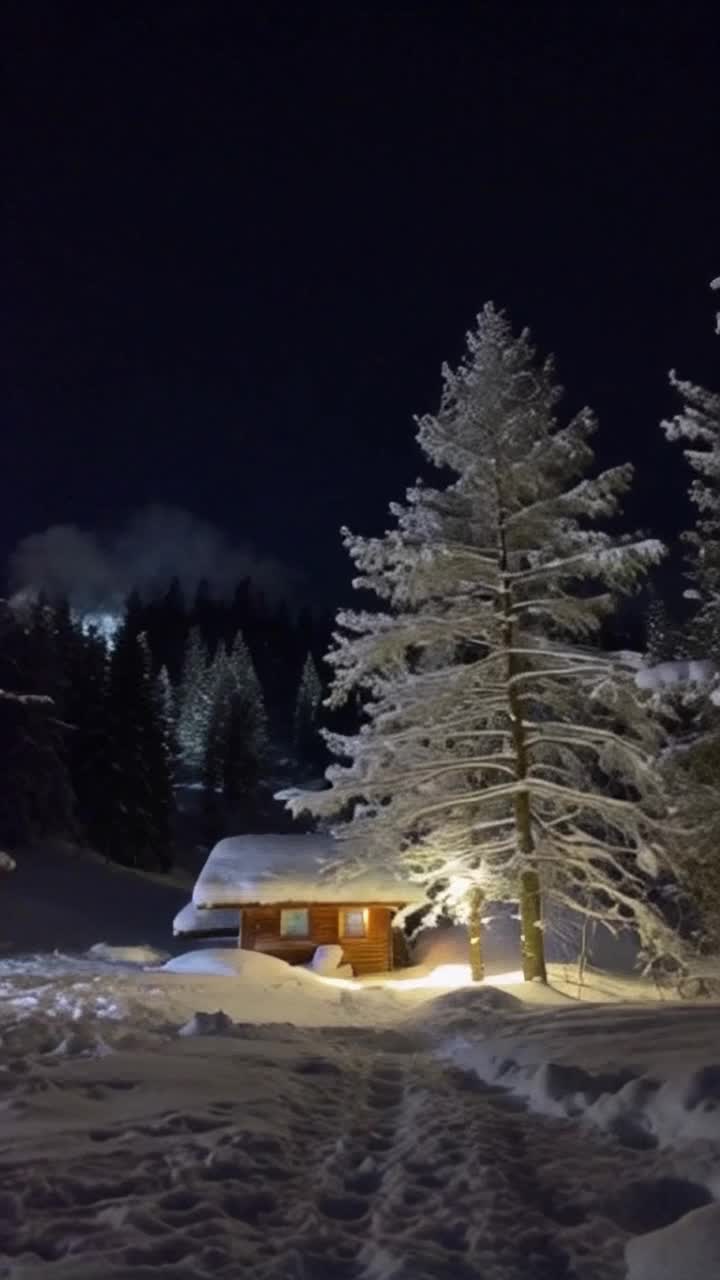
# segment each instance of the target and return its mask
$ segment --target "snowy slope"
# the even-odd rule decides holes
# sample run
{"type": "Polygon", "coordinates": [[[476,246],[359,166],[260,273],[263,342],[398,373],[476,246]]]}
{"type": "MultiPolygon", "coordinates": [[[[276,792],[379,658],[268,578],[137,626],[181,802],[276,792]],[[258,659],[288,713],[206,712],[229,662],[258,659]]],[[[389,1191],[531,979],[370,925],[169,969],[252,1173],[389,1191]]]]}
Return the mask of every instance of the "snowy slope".
{"type": "Polygon", "coordinates": [[[63,846],[25,850],[16,859],[16,871],[0,879],[0,955],[38,950],[51,951],[56,948],[84,950],[101,938],[112,944],[123,944],[130,938],[167,949],[172,946],[172,919],[188,899],[188,890],[168,877],[146,875],[120,867],[93,854],[63,846]]]}

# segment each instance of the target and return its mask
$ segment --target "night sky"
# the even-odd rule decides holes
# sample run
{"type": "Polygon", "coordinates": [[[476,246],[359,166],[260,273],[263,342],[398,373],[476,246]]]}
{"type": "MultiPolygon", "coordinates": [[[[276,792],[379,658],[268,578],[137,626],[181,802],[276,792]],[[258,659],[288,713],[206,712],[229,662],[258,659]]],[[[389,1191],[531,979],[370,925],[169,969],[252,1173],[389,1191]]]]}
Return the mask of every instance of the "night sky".
{"type": "Polygon", "coordinates": [[[687,473],[656,425],[674,406],[665,378],[670,365],[699,381],[720,385],[711,278],[720,274],[720,43],[714,5],[667,3],[417,5],[154,3],[22,3],[7,6],[3,41],[8,98],[3,179],[6,196],[0,551],[6,556],[18,539],[58,521],[108,529],[148,502],[178,505],[305,573],[308,593],[331,600],[345,590],[350,571],[337,534],[341,523],[371,534],[384,528],[387,502],[400,496],[420,468],[411,415],[437,407],[442,360],[455,361],[480,305],[490,298],[532,329],[542,350],[554,350],[571,409],[588,401],[601,416],[603,463],[631,458],[639,467],[631,518],[671,536],[685,522],[687,473]]]}

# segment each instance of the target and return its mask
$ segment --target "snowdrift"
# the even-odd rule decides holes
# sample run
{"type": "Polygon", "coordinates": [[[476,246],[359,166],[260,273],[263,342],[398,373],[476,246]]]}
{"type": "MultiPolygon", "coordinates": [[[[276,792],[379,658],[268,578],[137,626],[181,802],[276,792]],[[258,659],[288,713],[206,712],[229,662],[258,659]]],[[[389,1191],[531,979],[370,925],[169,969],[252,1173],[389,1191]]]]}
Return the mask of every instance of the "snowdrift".
{"type": "Polygon", "coordinates": [[[535,1011],[513,1009],[505,992],[503,1003],[484,1008],[482,1019],[475,1016],[484,994],[465,990],[437,999],[426,1020],[441,1041],[439,1056],[476,1073],[483,1081],[499,1084],[525,1099],[533,1110],[558,1117],[578,1117],[615,1136],[626,1146],[641,1149],[693,1142],[720,1143],[720,1022],[718,1005],[591,1005],[571,1004],[535,1011]]]}

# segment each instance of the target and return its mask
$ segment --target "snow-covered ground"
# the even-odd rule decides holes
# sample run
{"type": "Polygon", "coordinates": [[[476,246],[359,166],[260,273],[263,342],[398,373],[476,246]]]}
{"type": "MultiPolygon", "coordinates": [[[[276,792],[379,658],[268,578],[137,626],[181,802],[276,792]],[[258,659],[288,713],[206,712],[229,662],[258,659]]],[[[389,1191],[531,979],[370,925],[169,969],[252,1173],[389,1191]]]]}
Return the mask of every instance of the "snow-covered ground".
{"type": "MultiPolygon", "coordinates": [[[[256,1280],[624,1280],[705,1280],[717,1275],[718,1244],[720,1027],[717,1005],[584,1005],[509,977],[501,986],[446,990],[421,983],[423,972],[395,976],[395,982],[325,980],[265,957],[213,950],[166,970],[162,953],[114,946],[80,956],[19,958],[0,962],[0,1276],[2,1280],[191,1279],[249,1276],[256,1280]]],[[[450,967],[435,973],[435,981],[458,976],[450,967]]]]}

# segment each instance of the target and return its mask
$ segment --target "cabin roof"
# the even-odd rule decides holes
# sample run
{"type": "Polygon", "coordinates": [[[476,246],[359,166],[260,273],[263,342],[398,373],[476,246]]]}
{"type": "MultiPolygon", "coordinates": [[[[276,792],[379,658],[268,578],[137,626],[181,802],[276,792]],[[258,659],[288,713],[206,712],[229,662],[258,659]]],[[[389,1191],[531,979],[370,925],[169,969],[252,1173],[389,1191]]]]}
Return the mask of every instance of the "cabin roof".
{"type": "Polygon", "coordinates": [[[343,863],[341,847],[327,834],[246,835],[222,839],[212,850],[197,880],[193,893],[193,903],[200,908],[215,908],[286,903],[312,904],[321,903],[373,904],[399,907],[426,901],[422,887],[388,870],[356,871],[350,862],[343,863]]]}

